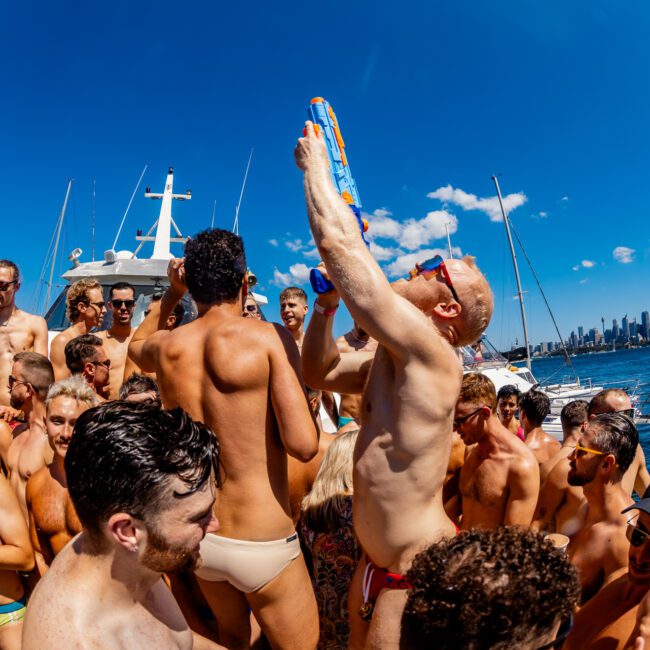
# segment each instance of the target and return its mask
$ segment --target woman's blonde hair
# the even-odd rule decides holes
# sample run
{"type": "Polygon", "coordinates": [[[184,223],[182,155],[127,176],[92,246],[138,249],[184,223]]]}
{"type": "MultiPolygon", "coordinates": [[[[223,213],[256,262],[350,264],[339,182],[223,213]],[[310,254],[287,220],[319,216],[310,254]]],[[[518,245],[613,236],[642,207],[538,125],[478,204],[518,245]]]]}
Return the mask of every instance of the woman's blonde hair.
{"type": "Polygon", "coordinates": [[[327,450],[310,492],[303,499],[301,509],[305,524],[314,531],[321,531],[338,527],[340,519],[340,514],[345,502],[345,497],[351,494],[353,490],[353,452],[359,430],[351,430],[335,438],[327,450]]]}

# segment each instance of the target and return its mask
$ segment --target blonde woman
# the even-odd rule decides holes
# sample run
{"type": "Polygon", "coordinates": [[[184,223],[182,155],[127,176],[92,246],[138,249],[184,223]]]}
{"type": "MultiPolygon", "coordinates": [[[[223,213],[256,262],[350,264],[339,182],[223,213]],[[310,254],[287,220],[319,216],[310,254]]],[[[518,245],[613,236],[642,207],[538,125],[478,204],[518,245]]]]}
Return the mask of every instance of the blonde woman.
{"type": "Polygon", "coordinates": [[[339,435],[329,446],[310,492],[303,500],[299,528],[304,545],[311,560],[311,572],[318,606],[320,622],[319,649],[347,648],[349,633],[347,606],[347,595],[350,582],[361,555],[360,547],[354,534],[352,522],[352,484],[353,452],[358,430],[353,430],[339,435]]]}

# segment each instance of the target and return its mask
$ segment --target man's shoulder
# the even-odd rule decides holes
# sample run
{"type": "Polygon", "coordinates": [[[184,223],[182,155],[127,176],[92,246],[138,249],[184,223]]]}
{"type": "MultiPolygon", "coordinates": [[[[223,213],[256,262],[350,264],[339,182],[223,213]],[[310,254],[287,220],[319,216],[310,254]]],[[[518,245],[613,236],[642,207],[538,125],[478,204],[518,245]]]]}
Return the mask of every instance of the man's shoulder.
{"type": "Polygon", "coordinates": [[[50,466],[46,465],[38,470],[28,478],[26,486],[26,492],[28,500],[35,495],[48,487],[51,481],[53,481],[50,470],[50,466]]]}

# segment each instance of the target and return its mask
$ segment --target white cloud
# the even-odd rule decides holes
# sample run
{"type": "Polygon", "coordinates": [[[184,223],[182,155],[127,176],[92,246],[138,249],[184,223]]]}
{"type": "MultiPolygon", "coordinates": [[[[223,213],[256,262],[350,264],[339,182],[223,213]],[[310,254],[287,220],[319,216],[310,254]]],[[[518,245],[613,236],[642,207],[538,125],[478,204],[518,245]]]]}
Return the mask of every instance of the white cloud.
{"type": "Polygon", "coordinates": [[[586,268],[590,268],[594,267],[596,263],[594,261],[588,260],[582,260],[581,263],[582,267],[586,268]]]}
{"type": "Polygon", "coordinates": [[[588,281],[588,279],[586,278],[584,278],[579,281],[579,284],[586,284],[588,281]]]}
{"type": "MultiPolygon", "coordinates": [[[[416,263],[425,261],[430,258],[436,255],[440,255],[444,257],[448,257],[448,250],[440,248],[422,249],[415,252],[407,253],[399,256],[390,264],[384,267],[386,274],[390,277],[406,276],[408,272],[414,268],[416,263]]],[[[462,257],[462,253],[460,247],[453,247],[452,250],[454,257],[462,257]]]]}
{"type": "MultiPolygon", "coordinates": [[[[445,203],[449,203],[459,206],[465,211],[476,210],[483,212],[488,215],[491,221],[498,222],[503,220],[497,196],[485,198],[480,198],[473,194],[470,194],[460,189],[453,188],[450,184],[427,194],[429,198],[437,199],[445,203]]],[[[525,203],[528,199],[523,192],[519,192],[503,197],[504,208],[508,214],[525,203]]]]}
{"type": "Polygon", "coordinates": [[[401,232],[402,224],[395,219],[391,218],[391,213],[387,210],[382,208],[376,210],[371,214],[364,213],[362,216],[368,220],[369,224],[369,229],[366,235],[367,240],[382,239],[391,239],[398,240],[401,232]]]}
{"type": "Polygon", "coordinates": [[[572,269],[574,271],[578,271],[580,268],[580,264],[573,266],[572,269]]]}
{"type": "Polygon", "coordinates": [[[369,245],[370,252],[375,259],[379,262],[387,261],[393,259],[398,255],[402,254],[402,250],[398,248],[384,247],[370,240],[369,245]]]}
{"type": "Polygon", "coordinates": [[[432,240],[444,237],[446,234],[445,224],[449,224],[449,231],[451,235],[457,231],[457,218],[453,215],[443,210],[430,212],[422,219],[418,220],[414,219],[410,219],[404,222],[403,229],[399,240],[401,245],[410,250],[414,250],[424,245],[429,244],[432,240]]]}
{"type": "Polygon", "coordinates": [[[271,246],[276,247],[280,246],[279,245],[279,243],[277,239],[269,239],[268,242],[271,246]]]}
{"type": "Polygon", "coordinates": [[[304,247],[303,243],[301,239],[298,238],[294,240],[286,240],[284,243],[287,248],[291,251],[295,253],[300,251],[304,247]]]}
{"type": "Polygon", "coordinates": [[[302,254],[305,258],[310,259],[320,259],[320,254],[317,248],[313,247],[314,248],[303,250],[302,254]]]}
{"type": "Polygon", "coordinates": [[[568,202],[569,201],[569,197],[567,196],[563,196],[560,200],[564,202],[568,202]]]}
{"type": "Polygon", "coordinates": [[[625,246],[619,246],[614,249],[612,254],[615,259],[621,263],[625,264],[630,263],[634,261],[635,250],[625,246]]]}
{"type": "Polygon", "coordinates": [[[289,267],[289,271],[285,273],[281,272],[276,268],[274,270],[272,284],[283,287],[306,284],[309,280],[310,269],[304,263],[298,263],[289,267]]]}
{"type": "Polygon", "coordinates": [[[537,217],[544,219],[548,217],[548,213],[545,211],[539,211],[541,212],[537,213],[537,217]]]}

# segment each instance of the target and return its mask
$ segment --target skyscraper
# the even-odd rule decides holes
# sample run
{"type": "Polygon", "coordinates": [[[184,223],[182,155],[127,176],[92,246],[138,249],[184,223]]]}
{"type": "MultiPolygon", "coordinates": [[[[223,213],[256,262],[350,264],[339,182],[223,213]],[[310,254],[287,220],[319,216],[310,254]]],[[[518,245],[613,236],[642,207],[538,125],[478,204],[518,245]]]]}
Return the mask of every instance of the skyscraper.
{"type": "Polygon", "coordinates": [[[650,338],[650,313],[647,311],[643,311],[641,315],[641,332],[642,336],[646,339],[650,338]]]}
{"type": "Polygon", "coordinates": [[[622,322],[622,335],[626,340],[630,338],[630,322],[628,318],[627,314],[623,317],[622,322]]]}

